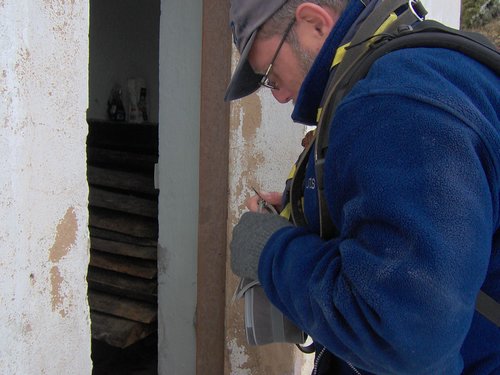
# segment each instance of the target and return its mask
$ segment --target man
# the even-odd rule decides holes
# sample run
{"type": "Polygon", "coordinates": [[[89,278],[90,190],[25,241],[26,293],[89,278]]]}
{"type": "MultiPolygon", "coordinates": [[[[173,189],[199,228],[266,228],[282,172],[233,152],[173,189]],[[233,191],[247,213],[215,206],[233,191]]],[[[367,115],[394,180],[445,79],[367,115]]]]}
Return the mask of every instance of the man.
{"type": "MultiPolygon", "coordinates": [[[[500,300],[500,80],[494,72],[471,58],[454,51],[438,48],[413,48],[392,52],[376,60],[365,79],[359,81],[337,106],[331,122],[323,173],[325,204],[337,233],[331,237],[320,236],[320,222],[314,152],[308,157],[302,194],[305,224],[298,226],[279,216],[255,212],[257,197],[247,202],[251,211],[244,214],[233,232],[231,261],[233,272],[239,276],[259,280],[271,302],[316,341],[316,374],[500,374],[500,329],[490,320],[475,310],[476,297],[481,289],[495,302],[500,300]]],[[[383,1],[337,0],[231,0],[231,18],[234,40],[241,57],[226,94],[226,100],[239,99],[266,85],[281,104],[292,101],[295,105],[292,118],[297,122],[315,126],[330,75],[344,47],[383,1]]],[[[279,193],[263,196],[271,204],[278,204],[279,193]]],[[[417,16],[411,0],[406,6],[417,16]]]]}

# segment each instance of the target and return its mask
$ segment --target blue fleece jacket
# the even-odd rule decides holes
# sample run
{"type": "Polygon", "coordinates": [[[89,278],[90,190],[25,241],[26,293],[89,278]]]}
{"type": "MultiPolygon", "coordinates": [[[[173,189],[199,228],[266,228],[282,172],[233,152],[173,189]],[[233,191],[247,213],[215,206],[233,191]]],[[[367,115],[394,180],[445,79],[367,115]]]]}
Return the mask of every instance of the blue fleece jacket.
{"type": "MultiPolygon", "coordinates": [[[[375,62],[366,78],[359,82],[338,108],[332,122],[325,168],[325,193],[329,213],[341,235],[326,242],[319,237],[317,199],[313,159],[308,164],[304,200],[307,227],[286,227],[276,232],[266,244],[259,262],[259,278],[270,300],[301,328],[338,357],[367,372],[381,374],[500,374],[500,330],[475,311],[475,299],[480,288],[500,302],[500,80],[495,74],[475,61],[459,53],[443,49],[417,48],[390,53],[375,62]]],[[[335,27],[303,84],[292,116],[296,121],[312,123],[321,99],[334,53],[350,25],[361,10],[353,1],[335,27]]]]}

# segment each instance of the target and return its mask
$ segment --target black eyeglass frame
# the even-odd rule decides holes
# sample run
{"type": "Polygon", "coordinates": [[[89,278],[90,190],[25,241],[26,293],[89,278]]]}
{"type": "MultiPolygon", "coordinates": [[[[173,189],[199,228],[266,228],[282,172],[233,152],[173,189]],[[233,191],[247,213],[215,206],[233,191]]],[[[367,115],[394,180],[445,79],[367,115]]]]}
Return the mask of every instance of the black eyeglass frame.
{"type": "Polygon", "coordinates": [[[279,90],[279,88],[274,82],[270,81],[269,76],[271,72],[276,59],[292,28],[295,23],[295,17],[289,24],[285,30],[283,37],[280,42],[266,71],[259,82],[259,85],[268,88],[272,90],[279,90]]]}

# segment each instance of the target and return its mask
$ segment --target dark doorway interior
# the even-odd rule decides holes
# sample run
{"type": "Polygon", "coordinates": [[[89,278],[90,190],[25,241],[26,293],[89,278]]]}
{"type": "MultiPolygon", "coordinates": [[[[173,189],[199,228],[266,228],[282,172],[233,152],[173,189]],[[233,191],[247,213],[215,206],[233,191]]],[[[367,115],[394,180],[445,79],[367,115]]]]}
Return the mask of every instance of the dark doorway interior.
{"type": "Polygon", "coordinates": [[[157,375],[157,334],[155,333],[125,349],[119,349],[97,340],[92,340],[93,375],[157,375]]]}
{"type": "Polygon", "coordinates": [[[99,373],[102,364],[107,370],[114,363],[117,368],[122,368],[123,363],[135,363],[140,367],[156,366],[157,358],[156,338],[157,333],[157,260],[158,216],[158,192],[155,188],[154,169],[158,159],[158,125],[148,123],[136,124],[121,122],[88,120],[89,132],[87,140],[87,176],[89,184],[89,227],[91,243],[89,271],[87,278],[89,287],[88,294],[91,311],[91,325],[93,344],[94,373],[99,373]]]}
{"type": "Polygon", "coordinates": [[[157,315],[157,294],[158,192],[154,182],[155,165],[158,161],[158,88],[160,0],[90,0],[89,65],[89,94],[87,152],[87,175],[89,186],[90,261],[87,279],[89,288],[88,293],[91,317],[93,374],[157,374],[157,315]],[[119,113],[110,111],[119,95],[123,107],[119,113]]]}

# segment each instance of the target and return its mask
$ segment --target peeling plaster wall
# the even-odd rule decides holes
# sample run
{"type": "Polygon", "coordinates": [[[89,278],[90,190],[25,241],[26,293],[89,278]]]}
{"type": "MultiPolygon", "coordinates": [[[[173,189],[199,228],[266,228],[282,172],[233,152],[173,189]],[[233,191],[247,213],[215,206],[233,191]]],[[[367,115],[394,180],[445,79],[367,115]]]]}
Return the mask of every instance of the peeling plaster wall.
{"type": "Polygon", "coordinates": [[[90,374],[92,367],[90,357],[90,328],[86,278],[89,254],[85,140],[87,132],[85,113],[87,105],[88,33],[88,2],[71,0],[0,0],[0,160],[0,281],[0,372],[4,374],[90,374]]]}
{"type": "MultiPolygon", "coordinates": [[[[276,102],[269,91],[261,91],[239,101],[232,102],[231,109],[230,160],[228,238],[230,242],[232,229],[245,209],[244,200],[252,194],[251,185],[260,190],[281,191],[292,164],[296,159],[301,150],[300,142],[305,132],[304,126],[293,124],[290,118],[292,107],[288,105],[282,105],[276,102]]],[[[226,346],[225,375],[255,375],[310,374],[312,366],[312,355],[303,355],[291,345],[274,344],[261,347],[247,346],[244,328],[243,301],[232,302],[232,296],[238,281],[232,273],[228,264],[227,268],[226,335],[226,346]]],[[[424,4],[429,12],[428,18],[436,19],[453,27],[458,27],[460,14],[460,0],[423,0],[424,4]]],[[[233,68],[237,65],[238,55],[233,48],[233,68]]]]}
{"type": "MultiPolygon", "coordinates": [[[[231,104],[230,164],[229,197],[229,217],[228,230],[230,239],[232,228],[245,210],[245,199],[253,194],[252,186],[259,190],[270,191],[282,191],[291,167],[302,149],[301,142],[306,130],[304,126],[292,122],[290,116],[292,105],[282,105],[276,102],[268,90],[259,90],[257,93],[231,104]]],[[[302,374],[303,356],[297,356],[296,360],[290,360],[298,351],[293,345],[275,344],[259,347],[247,346],[244,328],[243,301],[232,302],[232,295],[238,282],[228,266],[227,280],[226,347],[225,373],[233,375],[247,375],[302,374]]],[[[236,63],[238,54],[233,53],[233,67],[236,63]]]]}

